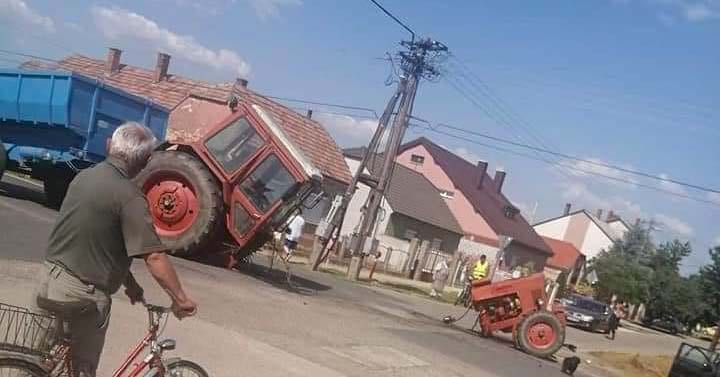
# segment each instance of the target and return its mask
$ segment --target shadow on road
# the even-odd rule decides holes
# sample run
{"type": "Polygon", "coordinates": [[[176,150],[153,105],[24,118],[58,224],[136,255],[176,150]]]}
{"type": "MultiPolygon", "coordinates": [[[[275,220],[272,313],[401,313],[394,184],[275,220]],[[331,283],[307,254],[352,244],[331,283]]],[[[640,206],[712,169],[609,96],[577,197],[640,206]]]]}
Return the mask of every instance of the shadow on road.
{"type": "Polygon", "coordinates": [[[0,196],[2,196],[19,200],[31,201],[42,205],[48,208],[45,202],[45,197],[41,190],[37,188],[30,188],[20,184],[8,182],[8,178],[4,178],[0,183],[0,196]]]}
{"type": "Polygon", "coordinates": [[[284,289],[288,291],[302,295],[314,295],[319,291],[329,291],[331,287],[292,273],[288,280],[288,275],[282,265],[275,264],[271,270],[268,265],[257,263],[248,263],[239,268],[238,272],[262,281],[278,288],[284,289]]]}

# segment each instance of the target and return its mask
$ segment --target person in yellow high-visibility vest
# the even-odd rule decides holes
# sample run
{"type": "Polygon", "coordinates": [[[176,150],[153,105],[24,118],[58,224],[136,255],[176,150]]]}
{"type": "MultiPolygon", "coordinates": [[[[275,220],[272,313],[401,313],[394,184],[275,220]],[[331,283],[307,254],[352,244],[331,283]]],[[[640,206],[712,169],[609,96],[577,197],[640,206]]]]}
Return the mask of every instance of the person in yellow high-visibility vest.
{"type": "Polygon", "coordinates": [[[486,255],[482,254],[480,258],[475,264],[472,271],[471,276],[471,280],[481,280],[487,278],[489,268],[489,264],[487,260],[486,255]]]}

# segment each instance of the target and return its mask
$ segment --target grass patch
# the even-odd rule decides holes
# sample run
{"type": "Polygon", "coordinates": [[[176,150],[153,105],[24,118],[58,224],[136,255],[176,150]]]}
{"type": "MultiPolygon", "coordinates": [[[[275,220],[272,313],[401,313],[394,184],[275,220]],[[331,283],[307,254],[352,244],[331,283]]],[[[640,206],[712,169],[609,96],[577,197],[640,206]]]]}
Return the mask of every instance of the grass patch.
{"type": "Polygon", "coordinates": [[[590,355],[599,360],[600,364],[614,372],[619,376],[626,377],[667,377],[674,357],[665,355],[644,355],[628,353],[610,352],[590,352],[590,355]]]}

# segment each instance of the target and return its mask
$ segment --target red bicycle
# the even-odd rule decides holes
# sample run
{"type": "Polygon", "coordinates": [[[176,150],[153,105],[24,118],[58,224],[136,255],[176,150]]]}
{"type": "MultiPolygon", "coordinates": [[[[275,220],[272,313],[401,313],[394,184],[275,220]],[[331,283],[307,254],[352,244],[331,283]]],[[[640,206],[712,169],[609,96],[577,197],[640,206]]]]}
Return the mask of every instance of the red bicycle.
{"type": "MultiPolygon", "coordinates": [[[[60,302],[38,297],[38,306],[52,314],[50,316],[32,312],[28,309],[0,303],[0,361],[0,377],[10,376],[45,377],[74,376],[75,370],[72,361],[72,353],[69,318],[79,318],[88,313],[97,309],[92,301],[60,302]]],[[[144,338],[136,345],[125,360],[111,376],[144,377],[208,377],[207,372],[196,363],[178,358],[163,358],[164,352],[174,350],[177,343],[171,339],[157,340],[162,331],[161,324],[171,310],[166,307],[144,304],[148,314],[148,331],[144,338]],[[146,348],[149,352],[137,362],[138,358],[146,348]]]]}

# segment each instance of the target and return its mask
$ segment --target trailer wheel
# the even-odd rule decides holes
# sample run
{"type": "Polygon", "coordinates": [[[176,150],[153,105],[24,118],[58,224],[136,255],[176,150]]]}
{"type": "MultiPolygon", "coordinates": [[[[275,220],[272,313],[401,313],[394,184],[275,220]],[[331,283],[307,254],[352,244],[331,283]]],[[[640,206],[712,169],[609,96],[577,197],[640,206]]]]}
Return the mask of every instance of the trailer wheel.
{"type": "Polygon", "coordinates": [[[148,199],[150,211],[156,231],[164,244],[175,254],[185,256],[200,252],[205,248],[212,245],[214,239],[223,223],[222,211],[223,207],[220,185],[215,178],[199,160],[190,154],[176,151],[161,151],[153,153],[149,163],[135,179],[148,199]]]}
{"type": "Polygon", "coordinates": [[[518,328],[517,342],[521,349],[530,354],[537,357],[546,358],[551,356],[560,349],[564,342],[565,336],[565,329],[557,318],[552,313],[545,311],[539,311],[531,314],[523,320],[518,328]]]}

